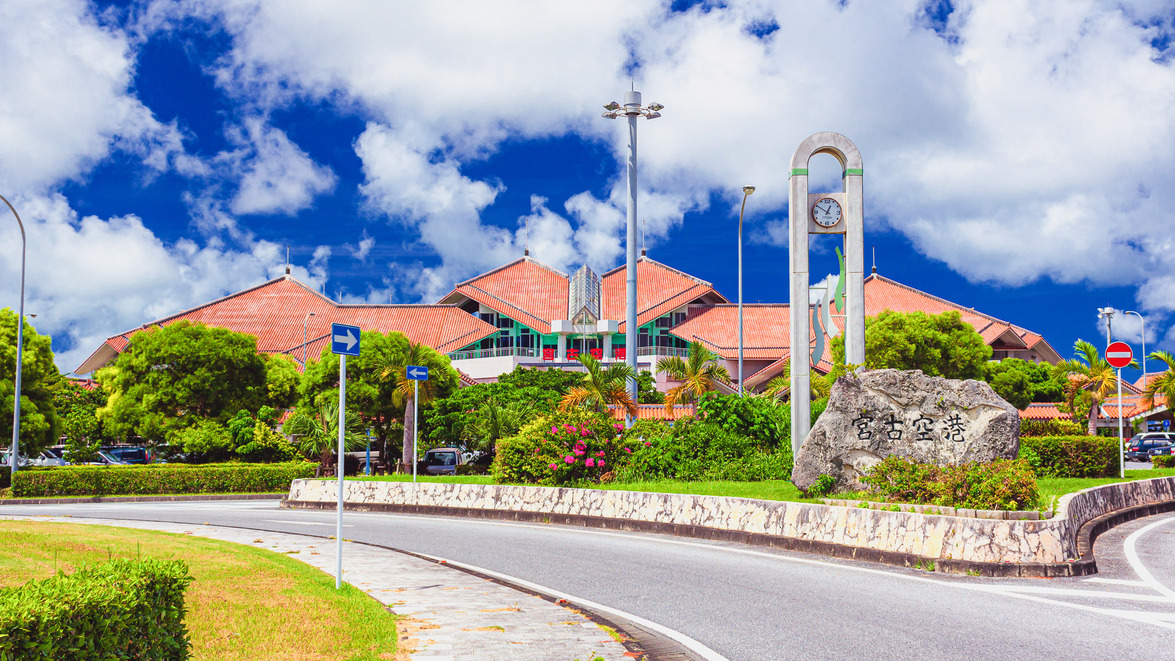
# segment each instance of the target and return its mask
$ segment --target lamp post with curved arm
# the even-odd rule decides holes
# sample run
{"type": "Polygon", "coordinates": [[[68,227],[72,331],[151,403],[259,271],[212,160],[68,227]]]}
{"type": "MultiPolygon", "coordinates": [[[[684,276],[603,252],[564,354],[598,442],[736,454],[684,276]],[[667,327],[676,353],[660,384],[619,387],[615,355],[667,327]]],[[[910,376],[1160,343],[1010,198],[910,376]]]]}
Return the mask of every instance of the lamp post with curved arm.
{"type": "Polygon", "coordinates": [[[742,190],[744,194],[740,211],[738,231],[738,381],[739,395],[744,396],[743,375],[743,356],[744,352],[743,329],[743,270],[742,247],[742,229],[746,198],[755,191],[755,186],[744,186],[742,190]]]}
{"type": "Polygon", "coordinates": [[[304,319],[304,335],[303,354],[302,363],[303,371],[305,373],[307,357],[307,333],[308,321],[310,317],[316,316],[316,312],[309,312],[304,319]]]}
{"type": "Polygon", "coordinates": [[[16,218],[21,233],[22,245],[21,279],[19,308],[17,322],[17,346],[15,370],[15,393],[12,440],[10,446],[9,459],[11,472],[15,473],[18,469],[21,389],[23,341],[25,273],[27,242],[23,224],[16,210],[6,198],[0,196],[16,218]]]}

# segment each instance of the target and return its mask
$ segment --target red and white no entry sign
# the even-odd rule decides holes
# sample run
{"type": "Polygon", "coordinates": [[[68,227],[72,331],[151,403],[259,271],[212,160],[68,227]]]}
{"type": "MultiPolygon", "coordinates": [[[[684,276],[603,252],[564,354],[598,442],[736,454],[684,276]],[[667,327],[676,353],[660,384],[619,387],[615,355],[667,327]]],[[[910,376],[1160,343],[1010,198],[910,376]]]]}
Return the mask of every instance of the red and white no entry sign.
{"type": "Polygon", "coordinates": [[[1106,359],[1109,364],[1116,368],[1123,368],[1129,365],[1133,358],[1132,350],[1130,346],[1124,342],[1118,341],[1110,344],[1106,350],[1106,359]]]}

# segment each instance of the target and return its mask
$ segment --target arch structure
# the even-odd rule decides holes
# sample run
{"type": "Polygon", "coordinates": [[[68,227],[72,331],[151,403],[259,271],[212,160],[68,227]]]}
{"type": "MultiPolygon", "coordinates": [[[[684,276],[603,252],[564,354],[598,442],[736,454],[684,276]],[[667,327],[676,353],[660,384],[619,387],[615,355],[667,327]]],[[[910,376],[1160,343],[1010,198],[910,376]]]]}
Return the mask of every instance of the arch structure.
{"type": "Polygon", "coordinates": [[[791,443],[794,457],[809,432],[811,425],[810,404],[811,364],[819,361],[822,356],[811,356],[809,241],[809,234],[840,234],[845,236],[845,356],[847,364],[862,364],[865,356],[864,323],[864,262],[862,190],[863,168],[860,152],[849,139],[835,132],[820,132],[809,137],[801,143],[792,156],[789,175],[790,243],[790,369],[792,412],[791,443]],[[820,154],[831,154],[842,166],[842,191],[815,194],[809,191],[808,165],[811,158],[820,154]],[[840,207],[839,217],[834,223],[827,209],[832,205],[822,201],[831,198],[840,207]],[[818,202],[824,211],[813,211],[818,202]]]}

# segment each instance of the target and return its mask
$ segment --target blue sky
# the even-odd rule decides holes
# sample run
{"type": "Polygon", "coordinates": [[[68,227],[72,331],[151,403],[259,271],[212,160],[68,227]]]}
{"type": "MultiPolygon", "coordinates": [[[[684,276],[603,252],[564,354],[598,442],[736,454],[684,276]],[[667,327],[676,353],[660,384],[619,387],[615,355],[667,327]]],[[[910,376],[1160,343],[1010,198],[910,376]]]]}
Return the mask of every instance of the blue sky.
{"type": "MultiPolygon", "coordinates": [[[[837,130],[856,142],[865,162],[865,240],[884,275],[1041,333],[1066,357],[1077,338],[1103,338],[1096,307],[1138,310],[1147,318],[1147,349],[1175,350],[1175,225],[1172,221],[1175,71],[1169,46],[1175,12],[1171,2],[854,2],[596,3],[222,2],[99,3],[11,0],[0,7],[0,191],[17,205],[30,235],[27,306],[40,330],[52,334],[60,368],[71,370],[108,335],[278,276],[288,244],[296,276],[340,300],[378,302],[434,302],[456,282],[521,256],[527,223],[532,257],[568,272],[585,263],[600,271],[622,263],[626,127],[599,114],[631,85],[667,107],[659,120],[640,123],[641,214],[651,257],[712,282],[728,297],[736,296],[736,228],[742,185],[758,187],[746,206],[745,300],[787,302],[787,164],[798,142],[816,131],[837,130]]],[[[0,220],[0,306],[16,307],[19,254],[14,223],[0,220]]],[[[829,157],[812,162],[814,188],[839,186],[839,170],[829,157]]],[[[829,238],[814,245],[814,279],[836,268],[829,238]]],[[[1115,337],[1139,344],[1138,320],[1115,320],[1115,337]]]]}

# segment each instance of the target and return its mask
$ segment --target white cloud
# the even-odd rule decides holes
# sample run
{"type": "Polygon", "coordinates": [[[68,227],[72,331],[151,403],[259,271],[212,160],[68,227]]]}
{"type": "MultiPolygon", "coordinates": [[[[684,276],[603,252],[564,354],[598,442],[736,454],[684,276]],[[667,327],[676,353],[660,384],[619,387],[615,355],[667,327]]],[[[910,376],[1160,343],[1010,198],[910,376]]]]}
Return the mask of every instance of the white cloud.
{"type": "Polygon", "coordinates": [[[229,134],[230,139],[241,147],[219,157],[240,180],[236,194],[231,203],[231,211],[236,214],[269,214],[278,213],[293,215],[311,205],[314,196],[331,191],[338,180],[331,169],[317,164],[282,131],[269,126],[263,119],[254,117],[245,120],[242,129],[232,129],[229,134]]]}
{"type": "Polygon", "coordinates": [[[80,178],[115,148],[137,155],[146,166],[145,175],[174,166],[185,171],[199,166],[183,153],[180,136],[174,124],[161,124],[129,90],[136,60],[124,32],[101,25],[89,12],[90,4],[79,0],[13,0],[0,3],[0,79],[5,83],[0,105],[0,186],[7,191],[44,191],[62,180],[80,178]]]}
{"type": "Polygon", "coordinates": [[[351,253],[354,258],[361,261],[366,261],[367,257],[375,244],[375,238],[370,236],[365,229],[357,246],[351,249],[351,253]]]}
{"type": "MultiPolygon", "coordinates": [[[[58,367],[66,371],[74,369],[109,336],[270,279],[284,273],[285,255],[280,245],[265,241],[252,242],[245,248],[231,248],[215,240],[202,247],[187,239],[170,245],[162,241],[134,215],[103,219],[92,216],[79,217],[62,195],[16,198],[28,238],[26,312],[37,314],[36,327],[53,336],[58,367]]],[[[0,301],[15,310],[19,294],[20,253],[7,250],[0,254],[0,301]]],[[[309,269],[295,266],[293,275],[317,288],[326,279],[325,260],[331,250],[319,246],[309,269]]],[[[0,223],[0,245],[19,245],[19,235],[14,223],[0,223]]]]}

